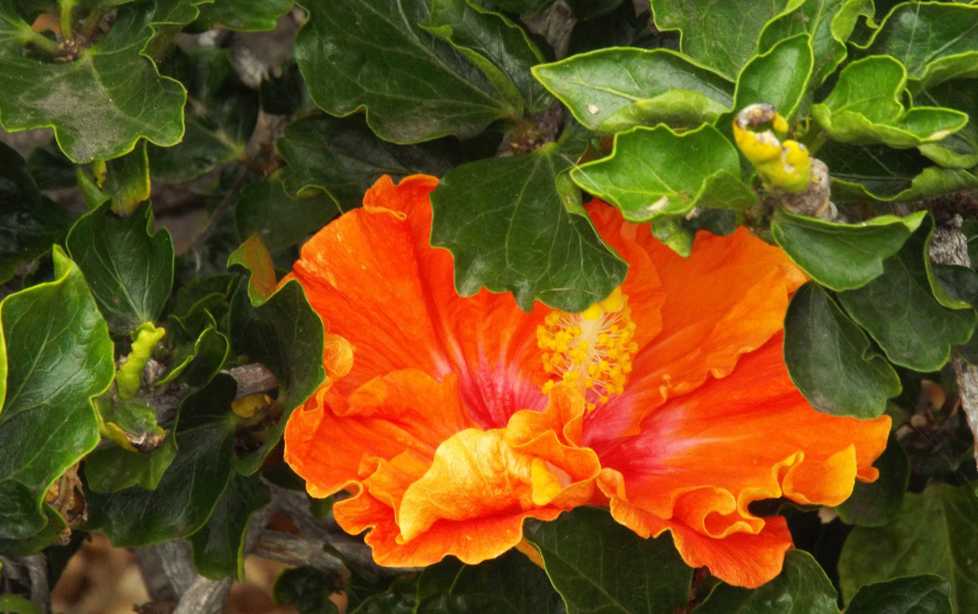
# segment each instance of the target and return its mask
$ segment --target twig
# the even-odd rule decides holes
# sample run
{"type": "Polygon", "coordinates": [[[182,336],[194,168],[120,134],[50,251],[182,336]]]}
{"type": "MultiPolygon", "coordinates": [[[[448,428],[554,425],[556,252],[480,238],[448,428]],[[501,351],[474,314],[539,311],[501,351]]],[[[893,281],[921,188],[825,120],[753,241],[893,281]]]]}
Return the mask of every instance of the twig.
{"type": "Polygon", "coordinates": [[[48,580],[48,569],[45,557],[41,553],[22,557],[0,557],[0,563],[3,575],[30,589],[30,600],[40,612],[47,614],[50,610],[50,586],[48,580]]]}
{"type": "Polygon", "coordinates": [[[176,604],[173,614],[217,614],[224,611],[231,584],[231,579],[216,581],[199,576],[194,569],[189,545],[184,541],[178,540],[159,544],[136,550],[137,560],[148,591],[154,602],[176,604]]]}
{"type": "Polygon", "coordinates": [[[265,531],[260,534],[253,548],[252,553],[260,557],[278,561],[295,566],[310,566],[330,574],[339,574],[345,582],[349,580],[350,574],[340,558],[330,554],[326,551],[323,543],[292,534],[276,531],[265,531]]]}
{"type": "MultiPolygon", "coordinates": [[[[936,227],[930,249],[930,257],[935,263],[971,267],[967,246],[967,240],[961,229],[963,221],[960,215],[956,214],[936,227]]],[[[955,356],[952,361],[962,405],[968,424],[975,438],[975,457],[978,462],[978,367],[971,365],[960,356],[955,356]]]]}

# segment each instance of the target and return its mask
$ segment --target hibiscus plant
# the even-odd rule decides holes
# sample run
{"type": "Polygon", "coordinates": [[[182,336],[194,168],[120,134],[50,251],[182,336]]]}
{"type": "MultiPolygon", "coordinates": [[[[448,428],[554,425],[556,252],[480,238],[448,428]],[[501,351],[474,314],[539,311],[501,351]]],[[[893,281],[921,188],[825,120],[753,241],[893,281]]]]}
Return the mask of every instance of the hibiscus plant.
{"type": "Polygon", "coordinates": [[[978,613],[978,312],[978,2],[812,0],[0,0],[0,612],[44,612],[64,605],[58,586],[67,562],[97,542],[134,551],[153,612],[223,612],[243,581],[248,556],[286,564],[266,599],[301,612],[757,614],[978,613]]]}

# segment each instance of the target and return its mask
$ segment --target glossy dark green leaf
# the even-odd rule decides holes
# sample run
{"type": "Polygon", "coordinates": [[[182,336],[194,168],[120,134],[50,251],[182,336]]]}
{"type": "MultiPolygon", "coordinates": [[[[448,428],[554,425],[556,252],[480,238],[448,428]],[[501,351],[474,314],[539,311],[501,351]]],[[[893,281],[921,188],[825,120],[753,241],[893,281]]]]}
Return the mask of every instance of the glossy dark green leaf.
{"type": "Polygon", "coordinates": [[[530,113],[542,112],[552,101],[545,91],[530,73],[530,67],[544,61],[544,57],[527,35],[523,29],[502,15],[485,9],[473,0],[431,0],[429,21],[422,25],[428,32],[450,44],[471,63],[480,69],[496,90],[509,101],[512,106],[530,113]]]}
{"type": "Polygon", "coordinates": [[[565,173],[576,159],[560,145],[551,143],[529,154],[483,160],[462,165],[447,173],[431,197],[434,214],[431,244],[450,249],[455,257],[455,285],[461,295],[473,295],[483,287],[495,291],[511,291],[522,308],[529,309],[535,299],[567,311],[580,310],[611,292],[624,278],[626,265],[603,244],[581,206],[580,194],[565,173]]]}
{"type": "Polygon", "coordinates": [[[218,502],[208,522],[190,538],[193,549],[193,559],[195,568],[200,574],[210,578],[234,577],[239,580],[244,580],[244,552],[245,542],[252,514],[269,502],[269,492],[267,486],[255,477],[251,479],[236,475],[232,479],[227,489],[218,502]]]}
{"type": "Polygon", "coordinates": [[[902,218],[890,215],[880,216],[858,224],[845,224],[797,215],[779,208],[771,223],[772,237],[807,274],[821,285],[838,291],[859,288],[884,273],[883,260],[896,254],[924,218],[926,212],[919,212],[902,218]]]}
{"type": "Polygon", "coordinates": [[[106,164],[106,176],[104,189],[111,197],[111,210],[117,214],[128,216],[134,212],[140,204],[148,200],[150,196],[151,186],[146,141],[141,141],[132,152],[122,157],[111,160],[106,164]]]}
{"type": "Polygon", "coordinates": [[[333,115],[344,116],[365,109],[368,125],[382,139],[397,143],[415,143],[449,135],[473,137],[496,119],[517,117],[520,111],[502,98],[486,77],[460,53],[420,27],[431,18],[426,0],[395,0],[378,4],[367,0],[332,0],[309,6],[310,18],[299,34],[295,49],[296,58],[313,99],[322,109],[333,115]]]}
{"type": "Polygon", "coordinates": [[[816,560],[805,551],[795,549],[787,553],[781,574],[773,580],[754,590],[724,585],[720,585],[712,591],[704,603],[694,610],[694,614],[840,614],[836,603],[837,595],[834,587],[816,560]]]}
{"type": "Polygon", "coordinates": [[[832,181],[832,198],[838,202],[868,201],[891,202],[909,201],[978,187],[978,177],[968,170],[937,167],[915,150],[894,150],[884,146],[851,146],[831,141],[819,150],[818,157],[829,165],[832,181]]]}
{"type": "Polygon", "coordinates": [[[274,30],[279,18],[287,13],[293,6],[293,0],[215,0],[212,4],[208,4],[201,7],[199,21],[204,27],[220,27],[237,31],[267,31],[274,30]]]}
{"type": "MultiPolygon", "coordinates": [[[[168,19],[165,2],[158,0],[153,9],[131,6],[121,8],[109,32],[90,47],[83,49],[76,60],[68,62],[53,62],[43,58],[44,52],[25,53],[19,40],[0,35],[0,87],[8,94],[0,98],[0,118],[5,129],[15,131],[45,127],[54,129],[56,139],[63,152],[75,163],[118,157],[131,151],[140,137],[162,146],[176,145],[182,137],[184,129],[183,114],[186,92],[179,82],[159,75],[155,64],[141,52],[152,36],[155,24],[168,19]]],[[[0,5],[0,18],[20,31],[29,26],[13,7],[13,0],[5,0],[0,5]]]]}
{"type": "Polygon", "coordinates": [[[687,605],[693,571],[684,564],[668,538],[643,539],[613,520],[605,510],[584,507],[563,515],[555,521],[536,524],[527,529],[527,540],[542,553],[546,571],[554,586],[563,597],[568,614],[581,614],[590,612],[647,613],[672,612],[687,605]]]}
{"type": "Polygon", "coordinates": [[[114,446],[102,448],[94,451],[85,458],[84,467],[87,488],[91,491],[99,493],[112,493],[136,487],[148,491],[155,490],[177,454],[176,441],[172,433],[168,433],[162,444],[154,450],[147,453],[133,452],[114,446]]]}
{"type": "Polygon", "coordinates": [[[835,509],[845,523],[861,526],[883,526],[889,523],[898,512],[903,501],[910,477],[910,467],[908,457],[895,437],[891,435],[886,449],[874,465],[880,472],[879,478],[873,483],[856,482],[852,496],[835,509]]]}
{"type": "MultiPolygon", "coordinates": [[[[33,286],[7,296],[0,303],[0,323],[3,339],[0,351],[0,450],[0,485],[14,481],[33,495],[34,510],[25,510],[21,504],[15,519],[8,516],[0,527],[0,536],[17,539],[28,537],[44,525],[41,500],[49,486],[70,467],[95,448],[99,440],[98,420],[90,400],[108,389],[114,372],[112,343],[105,323],[79,269],[59,248],[53,250],[54,280],[33,286]]],[[[23,490],[16,486],[0,486],[4,489],[23,490]]]]}
{"type": "Polygon", "coordinates": [[[734,108],[736,112],[753,103],[765,103],[773,105],[782,116],[791,119],[802,103],[808,90],[813,68],[813,56],[811,38],[806,32],[779,42],[765,52],[750,59],[738,76],[736,86],[734,108]]]}
{"type": "Polygon", "coordinates": [[[929,223],[915,231],[898,253],[884,261],[884,273],[861,288],[840,293],[838,298],[850,316],[863,327],[880,346],[891,362],[918,371],[927,372],[939,370],[949,359],[951,347],[966,342],[971,336],[976,319],[974,310],[955,310],[944,307],[934,296],[925,259],[929,258],[926,244],[933,226],[929,223]]]}
{"type": "Polygon", "coordinates": [[[784,350],[787,367],[793,382],[817,410],[836,415],[850,415],[866,418],[878,416],[885,410],[888,399],[900,393],[902,384],[892,366],[882,357],[875,353],[866,335],[835,303],[825,290],[810,282],[800,289],[793,297],[786,316],[784,350]]]}
{"type": "Polygon", "coordinates": [[[219,376],[207,387],[189,396],[181,407],[175,437],[177,453],[160,480],[155,490],[150,491],[137,486],[111,494],[89,493],[89,526],[105,533],[115,546],[133,546],[150,544],[191,535],[205,524],[228,485],[232,475],[234,416],[229,407],[235,394],[236,384],[230,376],[219,376]]]}
{"type": "Polygon", "coordinates": [[[188,88],[190,100],[186,110],[187,128],[181,143],[169,148],[149,147],[149,157],[154,180],[169,183],[181,183],[201,177],[221,165],[244,158],[247,144],[256,124],[258,112],[258,94],[242,83],[232,66],[230,50],[223,48],[200,47],[189,51],[173,48],[160,68],[164,73],[181,81],[188,88]]]}
{"type": "Polygon", "coordinates": [[[680,48],[686,54],[732,79],[756,52],[756,45],[759,36],[766,23],[776,16],[800,6],[804,0],[757,0],[746,3],[738,2],[717,2],[710,0],[651,0],[655,26],[660,30],[678,30],[680,34],[680,48]]]}
{"type": "Polygon", "coordinates": [[[695,207],[743,209],[757,202],[754,192],[740,180],[740,158],[734,146],[713,126],[705,125],[695,130],[678,134],[665,125],[652,128],[641,127],[616,135],[612,153],[607,157],[578,166],[571,171],[571,178],[582,189],[618,207],[626,219],[639,222],[670,215],[684,215],[695,207]]]}
{"type": "Polygon", "coordinates": [[[893,56],[906,66],[910,78],[922,86],[930,86],[955,78],[978,78],[978,5],[967,5],[963,3],[923,2],[904,2],[892,9],[868,45],[868,53],[893,56]]]}
{"type": "Polygon", "coordinates": [[[0,284],[16,276],[20,267],[27,266],[51,248],[52,243],[59,241],[67,231],[70,221],[69,216],[54,203],[43,196],[34,180],[28,172],[25,162],[15,151],[0,142],[0,284]]]}
{"type": "Polygon", "coordinates": [[[978,306],[978,271],[972,268],[958,265],[932,265],[932,289],[936,280],[940,291],[935,288],[935,295],[944,306],[955,309],[966,309],[978,306]]]}
{"type": "Polygon", "coordinates": [[[79,219],[72,228],[66,240],[67,248],[84,274],[112,331],[119,334],[129,333],[145,322],[156,322],[169,297],[173,282],[174,257],[172,239],[166,230],[153,232],[152,209],[148,206],[126,218],[117,217],[104,205],[79,219]]]}
{"type": "Polygon", "coordinates": [[[302,198],[293,198],[287,194],[281,181],[272,179],[247,185],[241,192],[239,200],[235,208],[235,221],[239,237],[243,240],[257,234],[272,253],[280,252],[298,244],[319,229],[340,212],[331,200],[322,195],[313,194],[302,198]]]}
{"type": "Polygon", "coordinates": [[[919,575],[863,586],[855,595],[846,610],[846,614],[945,614],[951,614],[950,587],[948,581],[936,575],[919,575]]]}
{"type": "Polygon", "coordinates": [[[462,565],[453,559],[425,569],[418,581],[416,614],[474,614],[488,612],[505,612],[509,614],[564,614],[561,598],[554,590],[546,574],[523,554],[516,551],[512,551],[500,557],[475,566],[462,565]]]}
{"type": "Polygon", "coordinates": [[[294,606],[299,614],[335,614],[339,611],[329,599],[330,595],[341,587],[337,585],[337,579],[311,567],[299,567],[284,571],[275,582],[274,591],[275,602],[281,604],[294,606]]]}
{"type": "Polygon", "coordinates": [[[929,106],[914,106],[907,110],[901,100],[906,94],[905,90],[907,74],[903,65],[891,56],[870,56],[848,64],[842,71],[832,91],[826,99],[812,108],[813,115],[832,140],[855,144],[871,144],[880,143],[896,148],[907,148],[940,141],[964,127],[968,122],[968,114],[953,109],[929,106]]]}
{"type": "Polygon", "coordinates": [[[840,584],[844,598],[851,603],[861,587],[902,577],[924,574],[934,574],[949,581],[952,611],[961,614],[978,610],[978,566],[974,563],[978,548],[978,498],[971,485],[953,486],[946,484],[933,484],[922,493],[907,494],[899,513],[892,523],[879,528],[857,527],[846,539],[839,562],[840,584]]]}
{"type": "Polygon", "coordinates": [[[283,138],[277,141],[277,147],[286,164],[281,177],[287,191],[300,196],[310,196],[320,191],[326,193],[336,202],[339,209],[345,211],[360,205],[364,193],[377,178],[385,174],[397,178],[420,172],[440,175],[449,169],[453,162],[442,143],[408,146],[394,145],[377,139],[364,124],[352,118],[343,120],[327,117],[314,117],[296,121],[289,125],[283,138]]]}
{"type": "Polygon", "coordinates": [[[127,450],[147,453],[160,447],[168,433],[157,422],[156,410],[145,402],[138,399],[114,399],[107,395],[96,400],[95,407],[99,414],[102,434],[127,450]]]}
{"type": "MultiPolygon", "coordinates": [[[[978,124],[972,120],[961,130],[937,142],[924,144],[919,149],[923,155],[944,167],[963,168],[971,168],[978,165],[978,124]]],[[[949,81],[918,92],[915,98],[918,102],[926,105],[946,107],[973,114],[978,107],[978,79],[949,81]]]]}
{"type": "Polygon", "coordinates": [[[325,375],[323,367],[323,329],[321,319],[310,306],[300,284],[293,280],[280,287],[263,302],[256,295],[241,287],[233,299],[230,317],[233,349],[234,354],[246,356],[248,360],[262,363],[276,375],[279,386],[274,408],[278,414],[274,421],[262,434],[262,439],[255,444],[254,449],[244,450],[237,460],[237,469],[247,476],[257,472],[265,458],[279,443],[289,415],[309,397],[322,382],[325,375]]]}
{"type": "Polygon", "coordinates": [[[846,43],[861,16],[873,16],[873,2],[869,0],[808,0],[794,10],[782,14],[765,25],[760,37],[760,47],[762,51],[769,49],[780,41],[799,33],[811,34],[814,60],[812,84],[817,87],[829,77],[847,56],[846,43]]]}
{"type": "MultiPolygon", "coordinates": [[[[230,343],[225,335],[217,331],[213,323],[203,329],[196,338],[186,338],[188,331],[180,331],[180,340],[176,343],[167,363],[167,369],[163,376],[155,385],[159,386],[166,385],[180,378],[192,386],[199,387],[207,384],[224,365],[230,351],[230,343]]],[[[171,336],[178,333],[171,328],[171,336]]]]}
{"type": "Polygon", "coordinates": [[[638,125],[663,122],[676,127],[689,127],[714,120],[732,108],[732,83],[712,70],[703,67],[668,49],[645,49],[620,47],[600,49],[568,57],[560,61],[534,67],[533,75],[566,106],[581,124],[592,130],[610,133],[622,131],[638,125]]]}

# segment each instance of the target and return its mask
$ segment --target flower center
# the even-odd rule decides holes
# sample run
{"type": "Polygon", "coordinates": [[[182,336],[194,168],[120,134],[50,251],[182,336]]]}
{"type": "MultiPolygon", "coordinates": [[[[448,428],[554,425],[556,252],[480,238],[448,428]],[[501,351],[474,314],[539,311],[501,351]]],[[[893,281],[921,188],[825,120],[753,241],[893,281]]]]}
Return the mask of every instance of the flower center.
{"type": "Polygon", "coordinates": [[[638,348],[633,339],[636,327],[630,317],[627,296],[617,287],[610,296],[580,313],[569,313],[555,310],[546,316],[544,323],[537,328],[538,347],[542,350],[543,368],[554,377],[543,386],[543,392],[548,393],[556,383],[566,383],[579,389],[585,397],[587,409],[592,411],[623,391],[632,366],[632,360],[638,348]]]}

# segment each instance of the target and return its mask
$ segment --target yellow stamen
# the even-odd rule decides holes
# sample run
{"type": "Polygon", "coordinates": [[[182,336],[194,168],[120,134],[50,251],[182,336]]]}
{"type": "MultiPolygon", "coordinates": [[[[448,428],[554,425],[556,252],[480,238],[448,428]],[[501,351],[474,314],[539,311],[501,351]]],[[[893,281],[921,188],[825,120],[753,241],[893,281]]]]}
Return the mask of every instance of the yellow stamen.
{"type": "Polygon", "coordinates": [[[554,377],[543,386],[544,393],[548,393],[556,383],[561,382],[580,389],[585,398],[587,410],[592,411],[623,392],[628,375],[632,369],[632,361],[638,346],[633,340],[636,326],[631,319],[626,295],[617,287],[611,295],[580,313],[550,312],[537,330],[538,347],[543,351],[541,358],[544,369],[554,377]]]}

